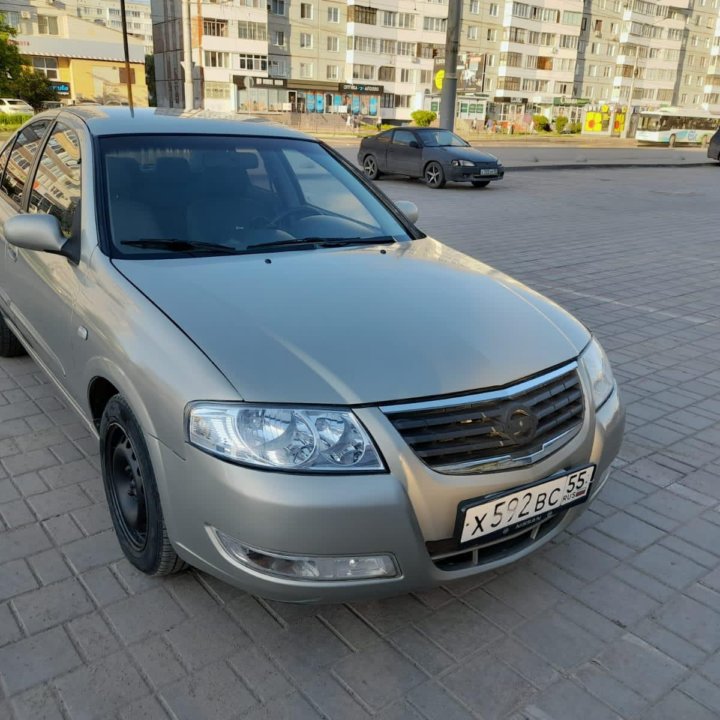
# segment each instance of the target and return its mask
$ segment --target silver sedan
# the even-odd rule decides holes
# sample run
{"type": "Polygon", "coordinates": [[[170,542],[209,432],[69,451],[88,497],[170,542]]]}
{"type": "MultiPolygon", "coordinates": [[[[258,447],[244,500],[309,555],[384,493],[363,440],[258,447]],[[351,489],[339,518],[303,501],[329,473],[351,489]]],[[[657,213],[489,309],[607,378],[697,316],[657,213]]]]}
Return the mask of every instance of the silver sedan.
{"type": "Polygon", "coordinates": [[[99,439],[102,474],[116,535],[129,562],[150,576],[176,572],[188,563],[261,596],[292,601],[337,601],[407,592],[483,572],[522,557],[560,533],[600,493],[620,444],[625,419],[607,356],[588,330],[558,306],[486,265],[450,249],[415,228],[417,209],[410,203],[393,204],[328,147],[291,130],[263,123],[186,118],[171,113],[90,107],[44,112],[22,128],[0,151],[0,244],[0,354],[30,353],[99,439]]]}

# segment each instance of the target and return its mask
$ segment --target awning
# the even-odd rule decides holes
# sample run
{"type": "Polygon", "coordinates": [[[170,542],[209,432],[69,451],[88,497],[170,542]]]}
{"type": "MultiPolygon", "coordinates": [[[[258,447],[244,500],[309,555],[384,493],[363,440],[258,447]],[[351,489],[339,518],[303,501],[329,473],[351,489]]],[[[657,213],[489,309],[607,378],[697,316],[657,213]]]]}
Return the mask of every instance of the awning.
{"type": "MultiPolygon", "coordinates": [[[[15,42],[21,55],[36,56],[62,57],[76,59],[102,60],[116,62],[124,62],[122,35],[118,32],[118,42],[99,41],[64,38],[55,36],[19,35],[15,37],[15,42]]],[[[144,43],[129,43],[129,53],[130,61],[134,63],[144,63],[144,43]]]]}

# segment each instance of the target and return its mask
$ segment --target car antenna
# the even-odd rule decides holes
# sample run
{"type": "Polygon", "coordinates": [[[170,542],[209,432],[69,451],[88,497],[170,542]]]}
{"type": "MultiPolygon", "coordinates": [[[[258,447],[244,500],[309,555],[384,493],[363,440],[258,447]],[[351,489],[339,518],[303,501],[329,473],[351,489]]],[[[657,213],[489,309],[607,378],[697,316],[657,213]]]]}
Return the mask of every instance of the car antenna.
{"type": "Polygon", "coordinates": [[[120,0],[121,18],[123,39],[126,80],[128,100],[131,117],[134,117],[134,111],[131,76],[131,71],[129,57],[128,37],[125,0],[120,0]]]}

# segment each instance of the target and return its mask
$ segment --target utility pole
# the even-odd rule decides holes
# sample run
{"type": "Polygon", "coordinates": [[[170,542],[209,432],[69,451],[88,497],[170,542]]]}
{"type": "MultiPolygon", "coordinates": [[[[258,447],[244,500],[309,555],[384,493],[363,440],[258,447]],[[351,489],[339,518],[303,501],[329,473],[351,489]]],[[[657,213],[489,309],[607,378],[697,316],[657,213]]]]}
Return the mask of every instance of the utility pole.
{"type": "Polygon", "coordinates": [[[120,0],[121,17],[121,21],[123,38],[124,58],[126,77],[126,84],[128,97],[128,101],[131,115],[134,115],[134,110],[132,90],[132,84],[131,71],[129,59],[128,34],[127,29],[126,11],[125,0],[120,0]]]}
{"type": "Polygon", "coordinates": [[[194,92],[193,73],[192,50],[191,2],[191,0],[180,0],[182,11],[183,43],[184,94],[185,110],[190,110],[194,109],[194,92]]]}
{"type": "Polygon", "coordinates": [[[450,130],[454,130],[457,87],[457,72],[459,40],[462,14],[463,0],[448,0],[448,11],[445,53],[445,72],[442,89],[440,111],[440,127],[450,130]]]}
{"type": "Polygon", "coordinates": [[[623,129],[621,136],[623,139],[628,137],[630,123],[632,116],[632,104],[635,80],[639,73],[638,62],[638,54],[637,56],[638,49],[635,54],[631,80],[627,109],[625,113],[625,117],[623,129]]]}

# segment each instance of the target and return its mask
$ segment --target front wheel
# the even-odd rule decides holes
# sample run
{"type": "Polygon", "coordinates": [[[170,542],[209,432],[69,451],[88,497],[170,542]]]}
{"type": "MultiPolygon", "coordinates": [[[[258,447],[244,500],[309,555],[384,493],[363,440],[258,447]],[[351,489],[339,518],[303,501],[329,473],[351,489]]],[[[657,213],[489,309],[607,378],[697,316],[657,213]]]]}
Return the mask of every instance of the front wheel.
{"type": "Polygon", "coordinates": [[[26,354],[26,350],[6,323],[3,317],[0,314],[0,357],[13,357],[26,354]]]}
{"type": "Polygon", "coordinates": [[[381,173],[379,171],[376,158],[372,155],[368,155],[364,158],[363,165],[363,170],[365,177],[371,180],[375,180],[379,178],[381,173]]]}
{"type": "Polygon", "coordinates": [[[676,144],[676,137],[675,135],[671,135],[669,139],[668,145],[670,148],[674,148],[676,144]]]}
{"type": "Polygon", "coordinates": [[[425,169],[424,178],[427,186],[434,189],[442,188],[445,184],[445,175],[442,166],[436,162],[429,162],[425,169]]]}
{"type": "Polygon", "coordinates": [[[155,576],[167,575],[184,569],[185,563],[176,554],[168,538],[155,477],[143,433],[130,407],[122,396],[116,394],[108,403],[103,413],[100,426],[100,445],[102,474],[111,517],[119,543],[128,561],[145,574],[155,576]]]}
{"type": "Polygon", "coordinates": [[[479,181],[475,180],[477,181],[472,181],[472,182],[473,187],[479,188],[483,188],[488,186],[490,182],[490,181],[486,180],[482,181],[479,181]]]}

